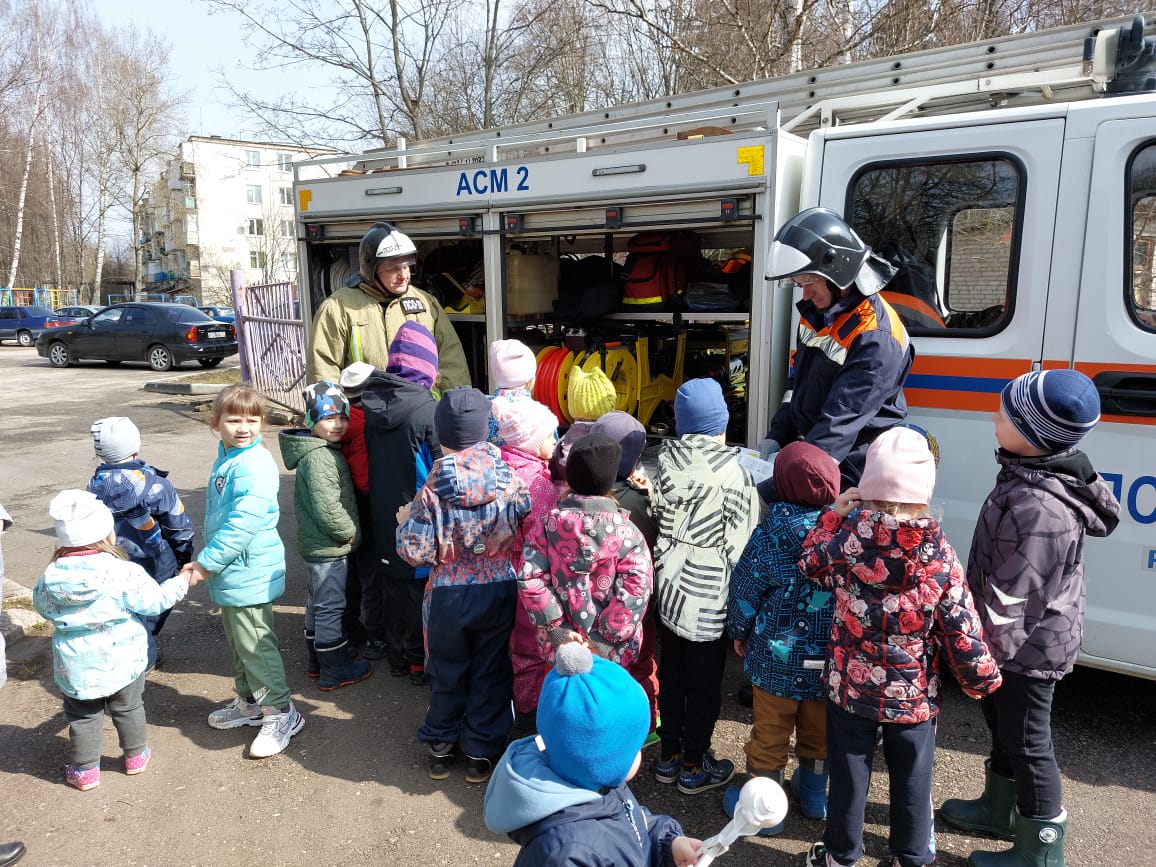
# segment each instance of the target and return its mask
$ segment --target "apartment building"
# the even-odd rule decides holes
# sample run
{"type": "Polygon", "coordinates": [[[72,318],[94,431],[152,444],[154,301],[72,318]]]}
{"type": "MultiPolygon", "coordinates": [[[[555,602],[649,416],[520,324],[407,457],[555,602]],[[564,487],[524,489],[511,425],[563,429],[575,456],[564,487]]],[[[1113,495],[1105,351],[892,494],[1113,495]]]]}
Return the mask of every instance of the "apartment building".
{"type": "Polygon", "coordinates": [[[331,152],[327,149],[214,137],[193,136],[181,144],[138,211],[146,292],[195,296],[207,304],[230,302],[230,271],[242,270],[246,283],[294,281],[298,270],[292,191],[292,165],[295,161],[331,152]]]}

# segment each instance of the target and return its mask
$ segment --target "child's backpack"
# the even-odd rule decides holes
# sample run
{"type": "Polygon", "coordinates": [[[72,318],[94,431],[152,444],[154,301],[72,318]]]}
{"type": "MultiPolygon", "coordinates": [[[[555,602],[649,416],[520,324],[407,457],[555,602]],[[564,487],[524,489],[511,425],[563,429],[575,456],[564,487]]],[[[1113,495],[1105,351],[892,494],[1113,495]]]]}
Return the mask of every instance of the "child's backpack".
{"type": "Polygon", "coordinates": [[[623,303],[628,310],[637,310],[641,307],[677,307],[689,281],[697,279],[701,266],[700,238],[692,231],[680,230],[668,232],[645,232],[635,235],[628,241],[627,276],[624,291],[623,303]]]}

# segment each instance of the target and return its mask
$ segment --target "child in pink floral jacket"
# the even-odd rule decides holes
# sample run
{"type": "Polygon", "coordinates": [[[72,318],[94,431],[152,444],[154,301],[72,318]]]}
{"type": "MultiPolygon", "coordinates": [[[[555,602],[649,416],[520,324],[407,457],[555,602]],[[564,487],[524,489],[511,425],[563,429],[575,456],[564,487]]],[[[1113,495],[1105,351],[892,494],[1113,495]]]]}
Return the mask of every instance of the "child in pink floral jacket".
{"type": "Polygon", "coordinates": [[[539,645],[543,658],[552,663],[557,649],[565,641],[578,640],[589,644],[594,653],[628,668],[638,655],[643,636],[642,621],[652,591],[653,569],[648,546],[641,534],[611,496],[621,455],[620,444],[603,434],[590,434],[574,444],[567,459],[566,476],[570,491],[544,521],[529,531],[524,548],[525,563],[519,578],[520,599],[534,624],[539,627],[539,645]]]}

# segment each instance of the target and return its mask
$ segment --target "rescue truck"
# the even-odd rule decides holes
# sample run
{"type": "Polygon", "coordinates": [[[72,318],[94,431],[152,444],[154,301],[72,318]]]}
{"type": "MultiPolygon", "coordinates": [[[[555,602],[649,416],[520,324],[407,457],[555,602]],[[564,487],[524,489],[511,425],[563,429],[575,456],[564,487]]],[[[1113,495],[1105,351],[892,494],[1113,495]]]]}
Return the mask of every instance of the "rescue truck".
{"type": "Polygon", "coordinates": [[[602,367],[616,384],[619,408],[635,413],[656,434],[671,433],[669,402],[682,378],[711,375],[723,382],[732,411],[731,442],[757,447],[784,392],[797,316],[791,282],[766,280],[766,259],[775,228],[803,207],[826,206],[844,215],[863,238],[899,269],[886,294],[908,325],[917,353],[906,388],[911,420],[935,435],[942,453],[935,499],[950,540],[965,555],[979,509],[995,478],[993,416],[1003,384],[1031,369],[1073,367],[1093,378],[1103,399],[1103,421],[1083,445],[1122,503],[1122,526],[1107,540],[1089,539],[1086,551],[1088,597],[1082,663],[1156,679],[1156,206],[1156,57],[1142,17],[1056,29],[840,66],[613,108],[297,164],[295,180],[303,318],[346,279],[357,280],[357,241],[374,222],[388,221],[413,238],[419,249],[415,283],[438,294],[460,333],[476,386],[486,389],[485,350],[492,339],[516,336],[539,350],[537,396],[567,422],[566,381],[572,367],[602,367]]]}

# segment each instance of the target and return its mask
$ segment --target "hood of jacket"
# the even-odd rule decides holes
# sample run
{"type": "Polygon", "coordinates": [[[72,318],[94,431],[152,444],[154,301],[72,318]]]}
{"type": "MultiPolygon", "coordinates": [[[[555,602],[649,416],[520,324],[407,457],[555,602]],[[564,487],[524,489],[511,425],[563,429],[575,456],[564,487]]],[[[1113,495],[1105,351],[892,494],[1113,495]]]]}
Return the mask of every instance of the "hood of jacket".
{"type": "MultiPolygon", "coordinates": [[[[78,570],[47,569],[42,580],[45,594],[57,605],[63,607],[76,607],[87,606],[107,593],[108,587],[104,573],[99,570],[82,571],[78,570]]],[[[100,557],[114,559],[114,555],[102,553],[89,555],[95,558],[100,557]]]]}
{"type": "Polygon", "coordinates": [[[430,401],[430,391],[419,385],[408,381],[397,375],[378,369],[373,372],[366,382],[362,397],[362,404],[367,426],[392,430],[406,423],[415,411],[430,401]]]}
{"type": "Polygon", "coordinates": [[[332,444],[318,437],[313,436],[309,429],[294,429],[282,431],[279,435],[279,445],[286,468],[294,471],[303,458],[311,452],[331,446],[339,448],[341,444],[332,444]]]}
{"type": "Polygon", "coordinates": [[[499,449],[491,444],[482,442],[436,461],[427,477],[426,484],[444,503],[469,508],[474,508],[494,502],[499,496],[504,496],[513,476],[513,470],[501,459],[499,449]]]}
{"type": "Polygon", "coordinates": [[[662,486],[665,499],[676,509],[688,509],[701,499],[701,484],[703,480],[717,477],[719,466],[735,458],[737,450],[706,435],[693,434],[666,441],[655,483],[662,486]]]}
{"type": "Polygon", "coordinates": [[[1115,529],[1119,521],[1119,505],[1112,493],[1110,487],[1095,471],[1086,455],[1082,451],[1072,448],[1056,454],[1039,457],[1020,457],[998,449],[995,457],[1000,465],[1000,477],[997,482],[997,489],[1017,478],[1024,484],[1044,490],[1070,507],[1083,521],[1087,534],[1096,537],[1105,537],[1115,529]]]}
{"type": "Polygon", "coordinates": [[[853,534],[844,545],[844,550],[855,557],[856,564],[851,568],[856,577],[868,584],[880,595],[910,591],[925,581],[928,575],[942,572],[946,540],[938,523],[931,517],[900,519],[884,513],[862,508],[847,517],[843,523],[853,534]],[[911,569],[912,559],[917,559],[921,565],[911,569]]]}
{"type": "Polygon", "coordinates": [[[535,454],[531,454],[508,446],[501,446],[501,458],[511,469],[524,479],[543,474],[549,478],[549,463],[535,454]]]}
{"type": "MultiPolygon", "coordinates": [[[[538,748],[536,735],[513,741],[496,768],[487,788],[484,804],[484,822],[490,830],[499,834],[511,834],[541,821],[564,809],[601,801],[603,796],[594,791],[578,788],[559,777],[549,766],[545,752],[538,748]]],[[[575,816],[561,821],[574,821],[575,816]]]]}

